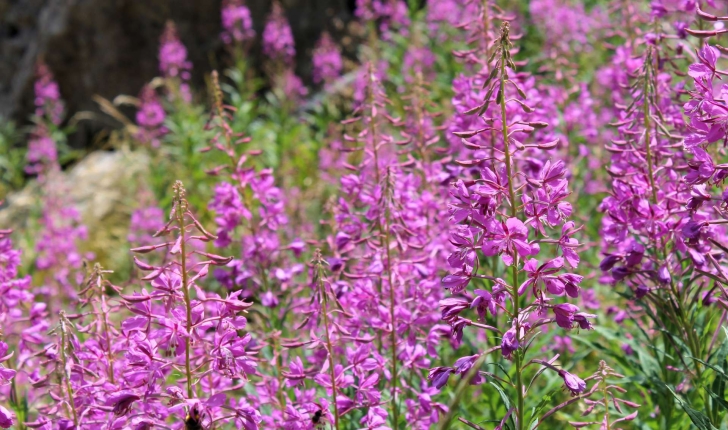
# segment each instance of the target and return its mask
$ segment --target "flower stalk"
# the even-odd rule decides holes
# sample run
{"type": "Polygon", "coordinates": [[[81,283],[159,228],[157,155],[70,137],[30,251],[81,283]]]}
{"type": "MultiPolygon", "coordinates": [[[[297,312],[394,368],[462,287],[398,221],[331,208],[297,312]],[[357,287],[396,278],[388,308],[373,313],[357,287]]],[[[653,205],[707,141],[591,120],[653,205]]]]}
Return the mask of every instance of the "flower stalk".
{"type": "Polygon", "coordinates": [[[179,231],[178,234],[178,240],[180,244],[180,271],[186,316],[185,357],[185,367],[187,394],[187,398],[193,398],[193,378],[191,366],[191,347],[192,325],[192,315],[187,266],[186,240],[185,236],[186,230],[185,219],[185,215],[188,209],[185,197],[186,192],[181,182],[177,181],[173,187],[174,195],[174,213],[179,231]]]}
{"type": "Polygon", "coordinates": [[[318,292],[321,296],[321,300],[323,307],[322,315],[324,320],[324,326],[326,343],[328,354],[329,368],[332,390],[332,400],[334,411],[334,429],[339,430],[339,414],[337,402],[337,388],[335,366],[336,361],[334,355],[334,350],[331,338],[330,329],[328,302],[329,289],[325,277],[324,261],[319,250],[317,249],[314,256],[314,263],[315,267],[316,281],[318,292]]]}
{"type": "Polygon", "coordinates": [[[64,310],[60,310],[59,315],[60,319],[59,324],[59,328],[61,335],[61,344],[59,350],[61,359],[62,371],[62,376],[65,387],[65,390],[68,397],[67,401],[72,417],[74,425],[77,429],[79,424],[78,414],[76,409],[74,397],[74,390],[71,381],[71,363],[69,363],[68,351],[71,347],[69,337],[69,327],[71,324],[67,318],[64,310]]]}
{"type": "MultiPolygon", "coordinates": [[[[510,145],[505,91],[508,78],[506,63],[514,68],[510,55],[511,44],[509,36],[510,24],[504,20],[501,30],[501,35],[498,41],[500,58],[499,65],[500,73],[499,96],[502,126],[502,133],[504,157],[508,187],[510,210],[511,218],[518,218],[518,211],[514,186],[515,177],[510,145]]],[[[516,377],[517,405],[516,411],[517,429],[524,429],[523,417],[524,409],[524,390],[522,378],[522,358],[520,352],[516,351],[514,359],[516,377]]],[[[520,298],[518,290],[518,255],[516,255],[512,267],[512,289],[511,293],[513,306],[512,316],[516,333],[520,335],[520,298]]]]}

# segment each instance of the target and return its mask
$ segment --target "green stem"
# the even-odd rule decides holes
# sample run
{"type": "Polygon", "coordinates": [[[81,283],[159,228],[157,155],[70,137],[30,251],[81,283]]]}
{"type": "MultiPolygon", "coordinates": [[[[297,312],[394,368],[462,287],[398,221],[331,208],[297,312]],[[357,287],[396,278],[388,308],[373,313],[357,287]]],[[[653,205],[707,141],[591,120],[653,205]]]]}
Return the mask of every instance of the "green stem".
{"type": "Polygon", "coordinates": [[[607,384],[605,379],[602,379],[600,382],[604,398],[605,414],[604,422],[606,426],[605,430],[611,430],[609,419],[609,401],[608,397],[607,384]]]}
{"type": "Polygon", "coordinates": [[[190,357],[191,353],[190,337],[192,336],[192,327],[191,304],[189,292],[188,278],[186,260],[185,228],[184,221],[184,204],[182,198],[177,203],[177,219],[180,232],[181,266],[182,288],[184,297],[186,312],[186,327],[187,335],[185,338],[185,367],[187,382],[187,395],[189,399],[193,398],[191,363],[190,357]]]}
{"type": "Polygon", "coordinates": [[[105,338],[106,344],[106,350],[108,362],[108,371],[109,381],[113,384],[115,383],[114,368],[114,363],[112,351],[111,340],[108,324],[108,317],[106,301],[104,292],[102,287],[101,295],[102,323],[102,327],[104,331],[105,338]]]}
{"type": "Polygon", "coordinates": [[[328,350],[329,360],[329,367],[332,386],[332,392],[334,412],[334,421],[335,429],[339,430],[339,416],[337,402],[337,390],[336,386],[335,363],[333,355],[334,351],[332,345],[330,337],[329,328],[327,297],[326,291],[324,291],[325,286],[324,283],[319,280],[319,290],[323,297],[323,303],[324,309],[323,316],[324,320],[326,341],[328,350]]]}
{"type": "MultiPolygon", "coordinates": [[[[510,203],[511,209],[511,217],[517,217],[517,210],[515,190],[513,185],[514,179],[514,175],[509,144],[506,106],[505,85],[507,77],[506,66],[506,41],[503,39],[501,48],[503,51],[500,61],[500,100],[502,127],[502,134],[510,203]]],[[[517,408],[516,413],[518,430],[523,430],[524,402],[524,398],[522,376],[522,365],[520,352],[516,350],[515,357],[516,384],[517,394],[517,408]]],[[[520,334],[520,323],[519,319],[520,303],[520,299],[518,291],[518,257],[516,254],[512,266],[512,281],[513,289],[512,293],[513,305],[513,315],[515,328],[517,338],[520,334]]]]}
{"type": "Polygon", "coordinates": [[[60,325],[61,333],[61,346],[60,350],[63,369],[62,368],[63,377],[69,399],[67,400],[70,407],[75,428],[78,428],[78,418],[74,400],[74,391],[70,381],[70,374],[68,368],[68,359],[66,354],[67,342],[67,332],[65,312],[61,311],[60,325]]]}
{"type": "Polygon", "coordinates": [[[390,317],[392,326],[390,334],[391,348],[392,374],[392,384],[391,391],[394,429],[398,429],[398,418],[399,412],[396,400],[397,380],[396,328],[395,311],[395,295],[392,275],[390,242],[389,237],[389,227],[390,219],[389,200],[386,194],[389,194],[389,170],[388,172],[385,186],[385,215],[384,238],[384,243],[386,250],[388,279],[390,295],[390,317]]]}

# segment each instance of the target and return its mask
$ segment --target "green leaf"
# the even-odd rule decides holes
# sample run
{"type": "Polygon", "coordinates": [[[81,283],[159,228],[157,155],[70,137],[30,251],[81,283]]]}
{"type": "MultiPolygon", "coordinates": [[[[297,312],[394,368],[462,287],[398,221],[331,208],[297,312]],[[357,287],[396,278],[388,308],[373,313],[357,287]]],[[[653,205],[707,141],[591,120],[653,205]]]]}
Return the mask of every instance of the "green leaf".
{"type": "Polygon", "coordinates": [[[530,425],[533,425],[537,420],[545,406],[551,403],[553,395],[561,390],[560,386],[555,388],[545,395],[543,396],[541,400],[536,406],[532,408],[532,412],[530,420],[530,425]]]}
{"type": "Polygon", "coordinates": [[[724,370],[718,367],[708,363],[698,358],[693,357],[691,356],[692,359],[698,362],[703,364],[707,367],[715,371],[717,375],[716,374],[717,378],[718,376],[726,380],[728,380],[728,374],[726,374],[724,370]]]}
{"type": "Polygon", "coordinates": [[[710,396],[714,399],[715,403],[715,404],[719,405],[722,409],[728,411],[728,403],[724,398],[722,394],[717,394],[715,393],[711,390],[706,388],[706,390],[710,396]]]}
{"type": "MultiPolygon", "coordinates": [[[[511,409],[511,404],[510,400],[498,382],[492,379],[488,379],[488,383],[494,387],[498,392],[507,410],[511,409]]],[[[511,423],[513,419],[514,414],[511,414],[511,418],[506,422],[506,426],[511,429],[511,423]]]]}
{"type": "Polygon", "coordinates": [[[510,400],[498,382],[492,379],[488,379],[488,383],[491,385],[498,391],[501,398],[507,410],[511,408],[511,404],[510,400]]]}
{"type": "Polygon", "coordinates": [[[665,388],[671,393],[678,403],[688,415],[693,423],[697,427],[701,430],[718,430],[712,424],[707,416],[703,413],[691,407],[691,405],[680,398],[669,386],[665,385],[665,388]]]}

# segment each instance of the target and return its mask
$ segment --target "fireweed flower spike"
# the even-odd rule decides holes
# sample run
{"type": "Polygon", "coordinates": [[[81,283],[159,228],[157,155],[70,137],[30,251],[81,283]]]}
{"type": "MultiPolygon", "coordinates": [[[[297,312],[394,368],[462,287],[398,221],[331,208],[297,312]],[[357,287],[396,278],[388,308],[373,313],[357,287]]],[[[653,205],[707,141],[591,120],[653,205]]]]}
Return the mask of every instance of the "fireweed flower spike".
{"type": "MultiPolygon", "coordinates": [[[[628,285],[634,300],[645,312],[630,312],[636,323],[648,324],[669,336],[646,339],[661,344],[670,353],[657,356],[661,367],[686,369],[680,374],[666,377],[667,382],[676,386],[689,382],[694,387],[687,395],[688,403],[706,412],[706,420],[717,426],[721,421],[721,407],[711,398],[709,381],[711,352],[720,324],[705,323],[703,319],[713,312],[710,297],[726,295],[724,265],[714,258],[725,250],[718,243],[725,242],[723,207],[718,184],[722,182],[720,165],[713,162],[707,146],[723,137],[720,118],[722,102],[715,103],[713,95],[720,93],[712,88],[718,50],[708,46],[697,53],[699,63],[689,66],[688,73],[695,85],[691,100],[683,105],[688,122],[681,111],[678,96],[684,92],[681,84],[674,85],[670,74],[672,47],[662,35],[647,34],[641,55],[630,55],[634,72],[623,77],[619,119],[613,123],[619,134],[606,149],[612,154],[609,172],[612,178],[611,194],[600,205],[605,214],[602,223],[605,256],[600,266],[604,273],[604,282],[628,285]]],[[[673,424],[673,399],[654,396],[662,411],[662,426],[673,424]]]]}
{"type": "Polygon", "coordinates": [[[36,116],[40,118],[46,118],[55,125],[59,125],[63,119],[64,109],[64,103],[61,97],[59,87],[49,67],[43,62],[39,62],[36,67],[36,80],[34,85],[35,95],[36,116]]]}
{"type": "Polygon", "coordinates": [[[187,52],[186,48],[179,38],[176,27],[172,21],[168,21],[164,31],[160,39],[159,58],[159,68],[163,78],[174,81],[170,96],[173,100],[178,95],[186,102],[191,102],[191,94],[188,82],[191,77],[192,64],[187,58],[187,52]]]}
{"type": "Polygon", "coordinates": [[[264,30],[262,43],[263,47],[263,53],[272,60],[282,63],[286,63],[290,64],[293,60],[296,54],[293,36],[291,28],[285,16],[283,9],[277,0],[272,3],[272,9],[264,30]]]}
{"type": "MultiPolygon", "coordinates": [[[[213,72],[212,77],[215,98],[210,125],[216,132],[209,149],[221,152],[227,162],[209,170],[208,174],[222,178],[215,188],[209,208],[214,211],[217,227],[215,245],[230,250],[235,257],[223,268],[216,269],[214,275],[227,289],[243,298],[256,301],[256,310],[267,315],[264,323],[250,326],[257,348],[268,348],[275,357],[264,363],[266,368],[261,370],[257,389],[265,394],[249,401],[272,405],[271,413],[262,417],[266,426],[277,426],[286,420],[290,403],[283,388],[284,378],[283,365],[290,361],[280,338],[287,334],[287,326],[300,324],[295,317],[305,305],[305,298],[296,295],[300,290],[298,279],[305,269],[302,258],[307,246],[290,224],[286,213],[288,201],[282,190],[275,185],[274,172],[270,169],[256,169],[252,159],[261,152],[247,147],[251,140],[232,130],[232,115],[234,109],[224,103],[217,72],[213,72]]],[[[305,408],[313,408],[313,402],[302,402],[305,408]]],[[[300,230],[305,231],[307,227],[304,223],[300,230]]],[[[296,411],[297,416],[307,416],[296,411]]]]}
{"type": "Polygon", "coordinates": [[[323,32],[319,40],[313,53],[312,63],[313,69],[313,80],[317,83],[324,83],[328,85],[340,76],[343,68],[343,61],[340,50],[338,46],[331,37],[328,32],[323,32]]]}
{"type": "Polygon", "coordinates": [[[313,281],[316,289],[313,299],[319,302],[322,307],[320,311],[323,318],[323,322],[325,334],[325,339],[329,362],[330,379],[334,412],[334,429],[339,430],[339,414],[337,401],[338,397],[336,383],[336,361],[334,355],[334,350],[332,341],[331,326],[329,322],[329,300],[333,300],[336,304],[336,297],[333,293],[331,285],[325,277],[324,261],[319,250],[315,251],[313,263],[314,277],[313,281]]]}
{"type": "Polygon", "coordinates": [[[28,164],[25,168],[26,173],[38,175],[41,179],[56,166],[58,161],[58,151],[56,143],[51,136],[51,129],[60,124],[64,114],[64,103],[60,96],[59,87],[47,65],[40,61],[36,68],[36,80],[34,86],[37,123],[32,131],[28,146],[27,158],[28,164]]]}
{"type": "MultiPolygon", "coordinates": [[[[529,340],[540,325],[555,324],[568,330],[578,327],[588,329],[590,315],[582,313],[574,304],[555,302],[560,298],[579,297],[581,276],[565,272],[566,260],[562,257],[549,257],[544,245],[553,245],[552,255],[558,255],[562,226],[566,225],[572,207],[564,200],[568,194],[565,163],[548,159],[545,150],[556,148],[556,141],[544,141],[538,131],[548,126],[545,122],[531,120],[530,114],[537,114],[513,78],[515,66],[511,57],[510,24],[504,21],[492,51],[489,70],[482,86],[487,95],[472,112],[481,117],[482,125],[475,129],[458,131],[454,134],[462,139],[465,148],[476,149],[475,158],[457,162],[480,174],[480,178],[460,180],[452,184],[451,220],[455,225],[451,232],[451,243],[457,248],[448,259],[452,272],[443,279],[443,286],[455,294],[463,293],[472,282],[491,282],[491,290],[478,289],[470,306],[455,297],[441,301],[443,317],[453,327],[453,335],[460,339],[465,329],[478,328],[501,335],[500,352],[513,363],[512,369],[516,400],[512,417],[518,430],[530,428],[526,418],[528,390],[524,384],[528,365],[539,362],[527,359],[529,340]],[[478,251],[487,257],[501,258],[510,273],[509,280],[479,274],[481,260],[478,251]],[[497,328],[474,322],[461,316],[469,308],[476,310],[480,319],[488,312],[501,321],[497,328]],[[554,319],[543,318],[553,311],[554,319]],[[548,239],[552,232],[557,235],[555,239],[548,239]],[[539,319],[528,318],[533,314],[539,319]]],[[[583,383],[574,375],[560,372],[571,392],[583,391],[583,383]]],[[[431,376],[438,386],[443,386],[449,372],[433,370],[431,376]]],[[[569,241],[568,264],[576,265],[579,259],[575,257],[577,244],[569,241]]],[[[462,357],[455,365],[453,373],[462,373],[462,357]]],[[[470,383],[484,382],[474,377],[470,383]]],[[[475,361],[476,356],[469,363],[468,370],[475,361]]]]}
{"type": "Polygon", "coordinates": [[[225,298],[203,290],[199,283],[208,273],[210,266],[225,266],[232,258],[199,251],[193,247],[194,241],[205,243],[218,239],[203,227],[190,211],[182,184],[178,181],[174,186],[174,197],[170,220],[155,236],[172,234],[176,237],[164,242],[132,249],[134,253],[145,254],[159,249],[169,253],[174,259],[158,268],[135,258],[136,267],[150,274],[141,279],[151,282],[152,292],[143,291],[121,296],[135,316],[124,321],[121,327],[128,343],[124,377],[129,387],[138,387],[130,393],[149,400],[133,403],[131,417],[140,410],[156,410],[152,418],[162,418],[178,409],[202,409],[205,423],[222,420],[243,422],[246,428],[256,428],[260,418],[258,413],[244,404],[224,407],[225,392],[236,388],[257,370],[248,350],[251,336],[239,334],[246,326],[246,319],[238,314],[252,305],[239,299],[239,292],[230,294],[225,298]],[[171,370],[180,371],[182,379],[167,380],[171,370]],[[162,389],[154,401],[148,390],[158,386],[162,389]],[[159,396],[168,398],[173,407],[165,408],[159,401],[159,396]]]}
{"type": "Polygon", "coordinates": [[[251,14],[249,9],[242,0],[225,0],[222,5],[221,12],[221,16],[223,31],[220,37],[226,45],[230,45],[234,43],[240,44],[250,42],[255,36],[251,14]]]}
{"type": "Polygon", "coordinates": [[[39,120],[32,131],[27,156],[28,164],[25,169],[26,173],[35,174],[41,186],[43,201],[41,224],[43,228],[35,245],[37,255],[36,268],[43,273],[44,286],[38,290],[36,294],[49,296],[51,305],[56,306],[65,298],[74,298],[76,294],[75,287],[82,279],[82,275],[79,271],[83,257],[91,257],[91,254],[83,256],[78,249],[79,242],[87,238],[87,229],[81,224],[80,213],[63,198],[69,194],[61,175],[61,168],[59,164],[57,144],[51,133],[54,126],[50,120],[56,115],[63,116],[63,111],[56,110],[64,105],[50,87],[58,88],[47,69],[44,65],[36,89],[37,113],[39,120]]]}
{"type": "MultiPolygon", "coordinates": [[[[350,268],[363,271],[348,275],[354,279],[361,277],[365,278],[355,282],[355,289],[367,289],[386,305],[368,309],[370,319],[376,319],[378,348],[381,353],[388,336],[390,343],[390,388],[392,411],[392,421],[396,429],[399,411],[397,400],[397,351],[394,276],[392,272],[393,258],[390,239],[392,188],[392,173],[388,166],[396,161],[390,145],[394,140],[386,131],[386,123],[394,121],[386,113],[387,99],[370,66],[368,74],[369,78],[366,88],[367,99],[354,113],[361,116],[347,123],[362,125],[357,137],[345,136],[346,140],[362,143],[363,157],[361,165],[351,168],[358,173],[341,177],[342,190],[354,198],[340,199],[335,215],[336,233],[333,242],[338,255],[344,255],[349,259],[357,259],[360,266],[351,264],[350,268]],[[359,219],[360,214],[353,212],[358,208],[366,208],[369,220],[359,219]],[[368,222],[375,233],[369,237],[362,237],[368,222]],[[386,290],[389,289],[389,298],[385,299],[386,290]],[[387,316],[391,325],[387,328],[387,316]],[[377,290],[372,289],[374,282],[377,290]]],[[[357,319],[366,320],[366,313],[360,313],[357,319]]],[[[354,302],[347,309],[359,308],[354,302]]]]}
{"type": "Polygon", "coordinates": [[[16,418],[15,414],[11,409],[17,410],[20,406],[17,401],[17,363],[20,355],[26,356],[31,351],[25,339],[30,340],[38,337],[34,333],[42,334],[48,329],[44,317],[44,304],[34,303],[34,297],[30,291],[31,281],[30,276],[18,277],[18,269],[21,263],[21,250],[15,249],[10,238],[11,230],[0,229],[0,328],[0,388],[0,428],[10,428],[16,418]],[[31,315],[28,309],[35,309],[35,316],[31,315]],[[4,395],[10,391],[9,397],[4,395]],[[26,336],[22,335],[25,330],[26,336]]]}
{"type": "MultiPolygon", "coordinates": [[[[344,121],[346,129],[342,144],[343,156],[353,152],[356,157],[347,157],[345,167],[350,172],[340,178],[340,196],[332,206],[331,233],[328,243],[333,255],[330,259],[331,283],[343,308],[352,317],[342,318],[339,312],[332,315],[332,320],[351,334],[343,334],[337,327],[337,335],[342,343],[356,335],[356,361],[366,354],[374,354],[377,365],[375,369],[355,369],[353,373],[363,397],[340,403],[340,415],[353,406],[370,408],[366,418],[371,426],[388,417],[391,428],[401,428],[403,415],[408,425],[425,429],[436,423],[445,406],[432,401],[436,389],[428,386],[422,370],[429,367],[430,360],[426,355],[435,356],[440,334],[448,329],[437,322],[437,303],[444,293],[438,285],[438,266],[446,257],[447,245],[441,211],[445,204],[443,184],[449,177],[432,146],[437,140],[427,128],[423,105],[408,111],[407,132],[402,131],[403,120],[389,115],[390,103],[373,68],[369,65],[363,101],[354,111],[354,118],[344,121]],[[389,394],[388,405],[371,412],[382,389],[389,394]]],[[[345,366],[342,373],[346,375],[348,370],[345,366]]]]}
{"type": "Polygon", "coordinates": [[[278,1],[274,1],[262,37],[263,54],[267,57],[266,70],[275,90],[279,91],[278,98],[287,101],[296,100],[308,93],[300,78],[295,73],[294,67],[296,51],[292,30],[282,7],[278,1]]]}
{"type": "Polygon", "coordinates": [[[139,98],[139,106],[136,115],[136,122],[139,127],[136,137],[142,142],[154,148],[160,147],[160,140],[168,131],[164,125],[163,126],[166,117],[166,113],[152,85],[148,84],[142,88],[139,98]]]}

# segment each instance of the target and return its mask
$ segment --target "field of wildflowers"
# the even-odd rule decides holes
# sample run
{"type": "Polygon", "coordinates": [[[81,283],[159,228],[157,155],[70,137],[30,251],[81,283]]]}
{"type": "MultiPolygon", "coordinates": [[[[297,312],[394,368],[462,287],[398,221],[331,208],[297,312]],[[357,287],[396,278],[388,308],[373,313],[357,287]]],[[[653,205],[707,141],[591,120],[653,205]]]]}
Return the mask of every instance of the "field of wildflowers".
{"type": "Polygon", "coordinates": [[[143,155],[153,166],[124,184],[134,195],[122,220],[91,222],[69,197],[69,173],[82,155],[67,145],[71,115],[49,67],[38,61],[34,114],[27,128],[4,121],[0,130],[0,191],[7,199],[0,212],[9,211],[22,187],[35,189],[34,207],[21,225],[0,225],[0,429],[93,429],[489,429],[728,429],[728,165],[728,67],[726,42],[728,7],[723,0],[426,0],[360,0],[356,2],[357,55],[344,55],[337,38],[323,31],[312,55],[310,83],[295,74],[296,45],[283,6],[274,0],[263,32],[257,35],[244,0],[226,0],[221,11],[222,40],[228,49],[219,70],[204,71],[206,87],[194,88],[187,52],[172,21],[160,36],[158,76],[132,96],[97,101],[125,126],[107,134],[106,151],[143,155]],[[254,68],[249,53],[259,43],[266,62],[254,68]],[[98,232],[114,228],[124,233],[101,242],[98,232]],[[133,105],[136,116],[124,119],[122,105],[133,105]]]}

